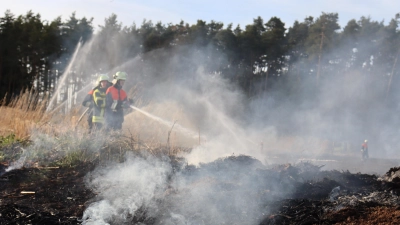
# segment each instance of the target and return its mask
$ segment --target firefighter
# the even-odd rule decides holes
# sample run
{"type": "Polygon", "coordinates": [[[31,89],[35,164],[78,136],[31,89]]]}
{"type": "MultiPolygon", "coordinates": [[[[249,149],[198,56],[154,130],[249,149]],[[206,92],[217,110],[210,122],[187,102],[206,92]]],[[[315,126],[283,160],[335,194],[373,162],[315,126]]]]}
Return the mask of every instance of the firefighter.
{"type": "MultiPolygon", "coordinates": [[[[87,119],[88,125],[89,133],[91,133],[93,126],[93,108],[94,104],[93,95],[94,91],[98,89],[100,87],[100,83],[99,83],[92,89],[91,89],[85,97],[82,103],[82,104],[84,107],[88,107],[89,109],[87,113],[88,115],[87,119]]],[[[109,81],[107,81],[107,87],[106,89],[111,86],[112,86],[112,83],[109,81]]]]}
{"type": "Polygon", "coordinates": [[[368,149],[368,144],[367,142],[369,141],[365,140],[364,140],[363,144],[361,146],[362,159],[365,160],[363,159],[367,159],[369,158],[368,149]]]}
{"type": "Polygon", "coordinates": [[[117,72],[114,76],[114,81],[112,86],[107,89],[106,94],[106,103],[105,120],[106,126],[108,130],[122,130],[122,124],[124,121],[124,117],[123,108],[127,108],[132,102],[130,99],[129,101],[126,92],[122,88],[126,80],[127,76],[126,72],[117,72]]]}
{"type": "Polygon", "coordinates": [[[106,99],[106,92],[109,87],[109,79],[108,75],[104,74],[101,74],[98,79],[99,84],[97,89],[95,89],[92,96],[93,96],[93,114],[92,119],[93,129],[98,130],[102,128],[104,123],[104,118],[106,102],[105,97],[106,99]]]}

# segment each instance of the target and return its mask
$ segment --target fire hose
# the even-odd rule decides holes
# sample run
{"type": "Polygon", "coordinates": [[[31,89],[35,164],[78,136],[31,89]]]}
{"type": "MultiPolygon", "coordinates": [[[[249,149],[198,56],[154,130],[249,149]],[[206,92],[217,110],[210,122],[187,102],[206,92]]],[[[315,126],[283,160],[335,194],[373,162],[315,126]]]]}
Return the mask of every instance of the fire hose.
{"type": "MultiPolygon", "coordinates": [[[[84,116],[89,110],[90,108],[89,106],[82,114],[79,118],[75,127],[76,129],[77,127],[84,116]]],[[[127,108],[132,108],[132,106],[128,104],[129,105],[124,106],[127,108]]]]}
{"type": "Polygon", "coordinates": [[[90,108],[88,107],[82,114],[78,120],[76,125],[75,128],[76,128],[82,119],[85,114],[87,113],[90,108]]]}

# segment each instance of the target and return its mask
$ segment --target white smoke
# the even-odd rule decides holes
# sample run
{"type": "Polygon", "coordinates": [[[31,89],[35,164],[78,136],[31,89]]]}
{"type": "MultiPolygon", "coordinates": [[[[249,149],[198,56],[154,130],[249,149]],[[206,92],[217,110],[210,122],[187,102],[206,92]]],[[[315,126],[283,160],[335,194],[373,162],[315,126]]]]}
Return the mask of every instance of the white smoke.
{"type": "Polygon", "coordinates": [[[139,216],[136,214],[146,212],[146,216],[150,216],[157,211],[157,201],[162,198],[167,185],[167,179],[172,169],[169,164],[150,157],[146,159],[129,156],[124,163],[103,168],[99,168],[88,176],[87,186],[99,195],[96,197],[102,199],[98,202],[95,202],[88,206],[83,215],[82,220],[82,224],[107,224],[111,222],[118,223],[122,223],[134,216],[139,216]]]}
{"type": "MultiPolygon", "coordinates": [[[[82,219],[82,224],[119,224],[130,223],[140,218],[142,223],[150,222],[154,224],[221,224],[225,223],[256,224],[261,220],[266,212],[262,205],[267,195],[263,194],[266,182],[269,182],[269,188],[273,190],[274,182],[258,176],[257,170],[266,168],[259,161],[241,156],[234,159],[219,159],[191,170],[183,164],[176,164],[168,159],[157,159],[153,157],[142,158],[138,156],[130,155],[124,163],[110,165],[103,168],[99,168],[87,176],[87,187],[97,194],[96,198],[85,210],[82,219]]],[[[279,190],[279,194],[284,195],[289,190],[279,190]]]]}
{"type": "Polygon", "coordinates": [[[87,131],[80,129],[72,130],[71,131],[69,125],[63,125],[67,128],[64,129],[60,127],[56,131],[52,132],[35,129],[32,130],[32,134],[30,138],[31,143],[25,147],[21,147],[21,152],[19,157],[15,162],[11,162],[9,167],[6,170],[6,172],[24,167],[46,166],[52,164],[69,157],[73,154],[78,154],[81,156],[80,160],[85,161],[92,161],[100,151],[100,150],[104,143],[111,140],[108,135],[101,132],[90,135],[85,134],[87,131]]]}
{"type": "MultiPolygon", "coordinates": [[[[320,82],[322,91],[316,102],[311,102],[307,99],[311,92],[307,89],[316,81],[313,78],[307,78],[295,85],[297,88],[303,88],[302,97],[288,95],[288,89],[272,89],[269,92],[249,100],[239,88],[225,79],[217,72],[204,71],[210,52],[189,47],[176,47],[171,49],[160,49],[127,59],[119,65],[112,63],[105,65],[102,71],[115,72],[117,70],[129,73],[124,89],[129,91],[133,86],[140,85],[140,97],[143,98],[144,105],[134,105],[154,117],[165,128],[157,141],[160,143],[166,143],[168,129],[171,129],[174,120],[183,128],[179,130],[190,130],[191,135],[199,133],[198,142],[192,142],[192,149],[190,153],[182,152],[180,156],[185,157],[189,164],[199,166],[210,163],[222,157],[243,155],[250,155],[262,162],[274,163],[274,159],[270,156],[275,154],[286,154],[297,160],[302,153],[315,157],[330,149],[329,144],[343,140],[355,142],[365,136],[372,136],[375,133],[363,130],[365,121],[350,111],[343,110],[347,107],[365,107],[358,102],[369,97],[365,93],[358,93],[359,87],[363,85],[358,81],[346,82],[333,77],[320,82]],[[334,116],[340,113],[344,116],[339,119],[334,116]],[[328,148],[324,148],[325,141],[328,141],[328,148]],[[171,107],[179,107],[179,111],[171,107]]],[[[245,174],[238,172],[246,169],[239,166],[224,170],[221,174],[216,171],[204,170],[194,175],[178,174],[172,180],[169,179],[172,169],[169,163],[152,157],[141,158],[129,155],[125,162],[98,169],[88,176],[87,186],[97,195],[92,204],[89,205],[82,218],[83,224],[121,224],[131,221],[133,217],[140,217],[145,212],[145,218],[157,218],[159,224],[200,224],[206,217],[212,224],[221,224],[237,220],[240,224],[258,224],[261,214],[266,211],[260,203],[259,197],[250,190],[257,187],[257,180],[248,180],[245,174]],[[231,191],[218,187],[219,183],[232,188],[231,191]],[[237,217],[229,218],[229,216],[235,214],[237,217]],[[230,170],[237,173],[229,173],[230,170]]],[[[76,66],[86,70],[96,67],[94,56],[110,58],[110,61],[118,61],[114,57],[120,53],[107,46],[107,52],[104,53],[99,50],[88,51],[90,53],[79,58],[82,63],[76,66]]],[[[132,129],[139,134],[156,132],[147,120],[143,126],[134,126],[142,122],[135,111],[125,117],[133,117],[133,119],[125,121],[124,128],[132,129]]],[[[383,130],[388,139],[394,138],[398,132],[390,127],[390,123],[385,123],[386,128],[383,130]]],[[[124,49],[118,45],[118,39],[113,39],[112,46],[117,49],[124,49]]],[[[379,110],[369,112],[372,118],[380,113],[379,110]]],[[[215,58],[225,58],[213,52],[215,58]]]]}

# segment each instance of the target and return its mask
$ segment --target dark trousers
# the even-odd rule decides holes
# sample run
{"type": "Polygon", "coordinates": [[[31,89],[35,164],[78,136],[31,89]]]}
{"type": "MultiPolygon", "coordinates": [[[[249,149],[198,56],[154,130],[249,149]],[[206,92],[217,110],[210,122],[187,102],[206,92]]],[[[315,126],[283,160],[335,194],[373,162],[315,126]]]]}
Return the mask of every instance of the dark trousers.
{"type": "Polygon", "coordinates": [[[92,131],[97,131],[103,128],[103,123],[95,123],[97,122],[93,123],[92,131]]]}
{"type": "Polygon", "coordinates": [[[91,108],[88,114],[87,120],[88,124],[88,127],[89,133],[92,131],[93,125],[92,119],[93,115],[93,111],[91,108]]]}
{"type": "Polygon", "coordinates": [[[366,159],[369,158],[368,151],[369,150],[362,150],[362,159],[366,159]]]}
{"type": "Polygon", "coordinates": [[[123,111],[121,110],[116,111],[118,112],[114,112],[110,110],[107,110],[105,114],[105,125],[107,130],[121,130],[122,128],[122,123],[124,122],[123,111]]]}

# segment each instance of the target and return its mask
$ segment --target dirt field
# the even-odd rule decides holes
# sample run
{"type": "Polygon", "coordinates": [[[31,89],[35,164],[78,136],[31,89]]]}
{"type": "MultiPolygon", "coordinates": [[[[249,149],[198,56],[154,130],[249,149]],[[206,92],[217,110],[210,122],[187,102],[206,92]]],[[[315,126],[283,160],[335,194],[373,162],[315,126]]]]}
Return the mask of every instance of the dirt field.
{"type": "Polygon", "coordinates": [[[400,159],[370,158],[366,160],[362,160],[361,157],[353,155],[344,156],[342,155],[330,155],[326,154],[322,155],[298,155],[292,154],[293,155],[284,154],[286,155],[274,155],[268,158],[267,162],[271,164],[283,164],[287,163],[296,164],[300,162],[309,162],[316,165],[322,166],[321,170],[328,170],[348,171],[352,173],[358,173],[371,174],[382,175],[390,169],[388,168],[400,166],[400,159]]]}

